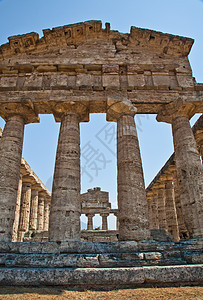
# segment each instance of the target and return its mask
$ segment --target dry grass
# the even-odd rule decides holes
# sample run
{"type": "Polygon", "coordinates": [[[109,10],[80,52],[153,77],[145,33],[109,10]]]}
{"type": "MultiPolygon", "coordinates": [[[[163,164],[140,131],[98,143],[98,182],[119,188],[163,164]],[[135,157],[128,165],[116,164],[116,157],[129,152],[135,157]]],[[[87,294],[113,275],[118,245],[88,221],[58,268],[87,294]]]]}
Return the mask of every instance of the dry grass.
{"type": "Polygon", "coordinates": [[[65,299],[78,300],[87,300],[85,299],[93,300],[97,299],[104,300],[108,299],[113,300],[142,299],[162,299],[166,300],[171,299],[180,299],[184,300],[191,299],[203,299],[203,287],[183,287],[161,288],[141,288],[135,289],[115,290],[106,292],[102,291],[86,291],[82,292],[76,291],[71,291],[58,287],[43,287],[39,288],[27,287],[0,287],[0,299],[5,300],[34,300],[38,299],[49,300],[61,300],[65,299]]]}

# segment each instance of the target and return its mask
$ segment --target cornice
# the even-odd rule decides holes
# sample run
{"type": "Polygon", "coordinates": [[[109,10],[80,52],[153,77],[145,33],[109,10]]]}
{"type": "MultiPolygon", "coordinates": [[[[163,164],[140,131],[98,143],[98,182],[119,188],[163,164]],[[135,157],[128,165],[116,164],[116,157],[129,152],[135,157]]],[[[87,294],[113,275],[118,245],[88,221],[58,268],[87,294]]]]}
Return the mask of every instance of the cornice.
{"type": "Polygon", "coordinates": [[[110,41],[114,44],[117,51],[125,50],[128,47],[133,47],[137,49],[147,49],[159,53],[170,55],[187,56],[189,53],[194,41],[193,39],[159,32],[152,30],[139,28],[132,26],[130,32],[131,33],[122,33],[110,29],[110,24],[106,22],[104,30],[102,27],[102,22],[100,21],[93,20],[85,22],[67,25],[43,30],[43,35],[40,39],[38,33],[33,32],[25,34],[12,36],[8,38],[9,42],[0,46],[0,59],[2,59],[24,55],[28,55],[34,52],[46,53],[47,50],[63,47],[68,47],[76,49],[78,45],[87,41],[95,41],[99,40],[110,41]]]}

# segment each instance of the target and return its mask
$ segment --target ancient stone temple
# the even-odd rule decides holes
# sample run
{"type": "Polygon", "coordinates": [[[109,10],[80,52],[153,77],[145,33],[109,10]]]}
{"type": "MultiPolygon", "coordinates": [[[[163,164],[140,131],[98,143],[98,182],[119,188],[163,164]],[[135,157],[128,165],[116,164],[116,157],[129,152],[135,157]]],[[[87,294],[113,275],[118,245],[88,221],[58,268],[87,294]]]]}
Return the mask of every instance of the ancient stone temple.
{"type": "MultiPolygon", "coordinates": [[[[10,42],[0,46],[0,115],[6,122],[0,144],[0,244],[2,256],[0,284],[34,285],[45,284],[65,285],[83,288],[101,286],[108,288],[119,286],[136,286],[150,283],[165,284],[193,282],[195,284],[201,282],[202,272],[203,211],[202,207],[203,187],[202,164],[200,158],[202,154],[202,139],[197,143],[188,120],[197,113],[203,113],[203,84],[196,82],[192,75],[188,55],[193,44],[193,39],[132,27],[130,33],[124,34],[111,29],[108,22],[103,29],[101,21],[89,21],[76,24],[44,30],[41,38],[34,32],[7,38],[10,42]],[[80,122],[88,122],[90,113],[105,113],[107,121],[117,123],[117,139],[118,241],[106,243],[89,243],[81,242],[80,217],[82,211],[80,191],[80,122]],[[16,212],[16,200],[18,196],[24,131],[26,124],[39,122],[39,114],[53,114],[60,126],[50,209],[49,226],[49,241],[45,243],[11,243],[16,212]],[[135,114],[157,114],[157,121],[170,123],[173,135],[175,163],[150,185],[146,196],[139,144],[134,118],[135,114]]],[[[29,212],[28,201],[32,195],[32,183],[27,179],[22,189],[24,209],[20,222],[23,234],[29,225],[22,219],[29,212]]],[[[43,228],[44,202],[38,199],[40,210],[39,228],[43,228]]],[[[107,229],[106,216],[102,212],[103,228],[107,229]]],[[[35,216],[30,226],[34,226],[36,219],[35,208],[31,210],[35,216]]],[[[92,227],[91,215],[87,226],[92,227]]],[[[38,193],[33,193],[34,204],[38,193]]]]}

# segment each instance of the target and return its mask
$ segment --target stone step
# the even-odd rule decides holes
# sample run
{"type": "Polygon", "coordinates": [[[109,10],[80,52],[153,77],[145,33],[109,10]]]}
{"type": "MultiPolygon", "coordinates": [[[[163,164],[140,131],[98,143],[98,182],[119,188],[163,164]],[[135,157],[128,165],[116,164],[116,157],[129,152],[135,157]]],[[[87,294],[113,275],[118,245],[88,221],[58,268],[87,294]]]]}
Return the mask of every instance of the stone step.
{"type": "Polygon", "coordinates": [[[184,265],[182,266],[153,266],[124,268],[0,268],[0,285],[8,286],[12,285],[19,286],[48,286],[52,285],[65,286],[74,289],[78,289],[82,290],[87,289],[93,289],[106,290],[118,288],[131,288],[149,286],[198,285],[203,284],[203,265],[184,265]]]}
{"type": "Polygon", "coordinates": [[[22,254],[35,253],[58,254],[63,253],[86,254],[118,253],[145,252],[160,252],[164,251],[168,252],[175,251],[188,252],[203,251],[203,239],[194,239],[192,240],[188,240],[177,242],[157,242],[152,240],[139,242],[133,241],[129,241],[105,243],[75,242],[77,241],[63,242],[24,242],[22,243],[0,242],[0,253],[17,253],[22,254]]]}
{"type": "Polygon", "coordinates": [[[20,267],[27,268],[62,268],[66,267],[83,268],[91,268],[98,267],[96,268],[111,267],[132,267],[139,266],[162,265],[180,265],[194,263],[194,264],[203,263],[203,254],[199,252],[185,253],[184,255],[180,252],[177,251],[173,252],[142,252],[120,253],[87,254],[69,254],[65,253],[59,254],[46,254],[28,253],[30,254],[2,253],[0,255],[0,267],[11,267],[16,268],[20,267]]]}

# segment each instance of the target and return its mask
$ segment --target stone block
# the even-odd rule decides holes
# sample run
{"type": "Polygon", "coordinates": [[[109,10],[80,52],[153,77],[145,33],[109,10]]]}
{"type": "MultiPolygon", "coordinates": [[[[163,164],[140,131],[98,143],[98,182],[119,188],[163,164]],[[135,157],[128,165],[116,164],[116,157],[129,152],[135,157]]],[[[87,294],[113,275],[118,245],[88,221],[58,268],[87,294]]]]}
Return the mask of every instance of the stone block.
{"type": "Polygon", "coordinates": [[[26,78],[24,85],[26,87],[36,87],[41,88],[42,84],[42,82],[43,76],[41,75],[32,74],[33,75],[28,76],[30,75],[27,75],[26,78]]]}
{"type": "Polygon", "coordinates": [[[106,87],[118,87],[120,86],[119,75],[105,74],[103,74],[102,77],[103,86],[106,87]]]}
{"type": "Polygon", "coordinates": [[[146,252],[148,253],[144,253],[144,258],[147,260],[158,260],[162,258],[162,254],[158,252],[146,252]]]}
{"type": "Polygon", "coordinates": [[[169,76],[169,74],[167,73],[162,73],[152,72],[152,76],[154,85],[157,86],[166,86],[166,87],[170,85],[169,76]]]}
{"type": "Polygon", "coordinates": [[[183,74],[179,74],[177,73],[176,75],[178,84],[180,85],[178,86],[185,87],[193,87],[194,85],[194,80],[192,76],[185,75],[183,74]]]}
{"type": "Polygon", "coordinates": [[[68,82],[68,75],[66,74],[54,74],[56,75],[52,75],[51,78],[51,82],[50,86],[52,87],[57,86],[66,87],[68,82]]]}
{"type": "Polygon", "coordinates": [[[104,64],[106,65],[102,65],[102,72],[104,73],[108,73],[115,74],[119,73],[119,65],[117,64],[104,64]]]}
{"type": "Polygon", "coordinates": [[[17,82],[17,77],[15,76],[4,76],[0,77],[0,86],[5,87],[15,87],[17,82]]]}
{"type": "Polygon", "coordinates": [[[128,80],[128,86],[133,86],[131,87],[138,86],[144,86],[145,84],[144,74],[135,74],[133,75],[129,75],[127,76],[128,80]]]}
{"type": "Polygon", "coordinates": [[[0,268],[0,285],[7,286],[11,285],[20,286],[40,286],[42,285],[47,286],[54,285],[72,287],[83,290],[91,288],[98,289],[104,289],[106,290],[114,288],[134,288],[141,285],[144,286],[153,285],[194,284],[203,284],[203,269],[202,265],[190,265],[188,266],[163,266],[119,268],[50,268],[0,268]]]}

